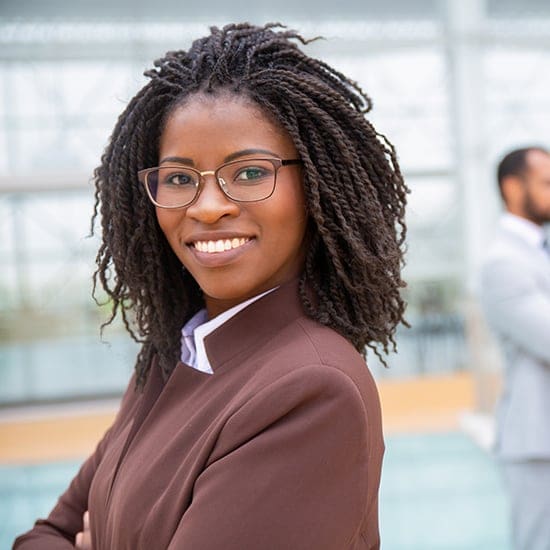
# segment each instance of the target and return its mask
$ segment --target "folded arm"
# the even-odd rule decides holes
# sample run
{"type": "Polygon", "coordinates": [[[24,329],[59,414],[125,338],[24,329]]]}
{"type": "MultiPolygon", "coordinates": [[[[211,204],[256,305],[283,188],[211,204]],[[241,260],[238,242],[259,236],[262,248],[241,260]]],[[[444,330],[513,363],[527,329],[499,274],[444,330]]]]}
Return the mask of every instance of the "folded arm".
{"type": "Polygon", "coordinates": [[[537,280],[535,275],[508,258],[496,261],[485,267],[482,276],[483,305],[489,322],[500,334],[539,359],[550,364],[550,293],[544,290],[537,280]]]}
{"type": "Polygon", "coordinates": [[[134,390],[136,378],[132,377],[122,401],[116,420],[100,441],[92,455],[85,461],[65,492],[61,496],[55,506],[46,519],[38,519],[31,530],[17,538],[14,543],[13,550],[65,550],[74,549],[76,534],[83,530],[83,516],[88,508],[88,495],[93,478],[114,430],[128,414],[136,399],[137,395],[134,390]]]}

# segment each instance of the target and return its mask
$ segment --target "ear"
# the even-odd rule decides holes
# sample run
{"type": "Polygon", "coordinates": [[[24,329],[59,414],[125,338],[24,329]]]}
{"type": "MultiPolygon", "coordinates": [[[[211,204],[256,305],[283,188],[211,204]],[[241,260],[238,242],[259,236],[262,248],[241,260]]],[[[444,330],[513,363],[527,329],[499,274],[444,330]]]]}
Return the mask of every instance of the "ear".
{"type": "Polygon", "coordinates": [[[502,182],[502,192],[504,199],[505,204],[509,207],[517,205],[518,203],[522,201],[524,192],[524,187],[522,179],[519,176],[511,175],[504,178],[502,182]]]}

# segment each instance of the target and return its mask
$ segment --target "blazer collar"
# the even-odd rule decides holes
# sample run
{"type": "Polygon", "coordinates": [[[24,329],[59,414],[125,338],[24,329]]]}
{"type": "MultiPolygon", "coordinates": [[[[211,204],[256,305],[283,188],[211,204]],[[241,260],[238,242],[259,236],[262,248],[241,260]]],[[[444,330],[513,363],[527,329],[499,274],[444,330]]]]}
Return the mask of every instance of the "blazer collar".
{"type": "Polygon", "coordinates": [[[269,339],[272,335],[280,330],[297,318],[304,315],[303,307],[298,293],[299,279],[297,278],[288,282],[254,302],[231,318],[207,336],[204,340],[207,356],[214,372],[223,364],[247,349],[269,339]]]}

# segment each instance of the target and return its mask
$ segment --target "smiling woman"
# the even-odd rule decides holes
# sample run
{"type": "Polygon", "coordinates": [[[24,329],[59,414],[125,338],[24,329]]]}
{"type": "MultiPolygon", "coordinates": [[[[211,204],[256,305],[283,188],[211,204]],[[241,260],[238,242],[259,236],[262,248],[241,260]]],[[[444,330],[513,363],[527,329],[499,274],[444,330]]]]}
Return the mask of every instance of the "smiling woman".
{"type": "Polygon", "coordinates": [[[143,344],[116,420],[49,515],[14,543],[17,549],[91,548],[95,550],[122,549],[299,549],[334,550],[379,548],[378,492],[384,446],[377,389],[364,361],[365,348],[388,350],[405,308],[400,296],[406,190],[392,146],[364,118],[371,101],[353,82],[322,62],[304,55],[295,42],[307,43],[292,31],[243,24],[211,29],[211,34],[194,42],[188,51],[170,52],[146,73],[151,79],[122,113],[95,177],[97,203],[94,218],[101,213],[102,240],[95,279],[113,300],[113,318],[120,311],[131,335],[143,344]]]}
{"type": "MultiPolygon", "coordinates": [[[[200,177],[187,178],[184,184],[174,184],[171,175],[169,198],[159,189],[156,196],[159,202],[173,200],[173,194],[180,193],[188,206],[178,209],[167,209],[158,204],[156,213],[159,224],[173,251],[201,288],[210,318],[250,298],[299,276],[304,265],[307,217],[301,170],[298,165],[274,166],[270,163],[293,159],[299,155],[288,133],[275,124],[247,99],[226,93],[213,97],[205,95],[191,96],[169,116],[161,136],[159,150],[160,167],[179,157],[183,166],[191,164],[202,169],[217,168],[217,178],[214,170],[203,172],[203,185],[199,187],[200,177]]],[[[166,180],[163,174],[158,178],[160,182],[166,180]]]]}

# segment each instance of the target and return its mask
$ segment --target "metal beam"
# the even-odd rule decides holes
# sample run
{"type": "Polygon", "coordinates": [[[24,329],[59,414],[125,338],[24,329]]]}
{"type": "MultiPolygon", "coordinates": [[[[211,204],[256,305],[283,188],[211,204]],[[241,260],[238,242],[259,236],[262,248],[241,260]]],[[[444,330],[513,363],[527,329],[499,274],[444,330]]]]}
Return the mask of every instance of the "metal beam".
{"type": "Polygon", "coordinates": [[[476,286],[477,274],[487,244],[488,226],[493,220],[491,208],[491,182],[488,174],[486,128],[483,106],[484,80],[482,44],[472,37],[480,36],[485,24],[485,0],[464,0],[460,2],[449,1],[445,2],[446,55],[449,74],[451,119],[454,137],[454,171],[456,175],[456,183],[461,199],[463,247],[464,263],[462,277],[466,284],[467,291],[473,292],[476,286]]]}
{"type": "Polygon", "coordinates": [[[65,172],[55,173],[48,173],[40,172],[38,178],[36,173],[28,174],[0,175],[0,196],[4,194],[45,193],[64,191],[80,191],[89,188],[92,193],[91,175],[82,172],[76,173],[69,173],[65,172]]]}
{"type": "MultiPolygon", "coordinates": [[[[325,20],[342,16],[343,7],[341,3],[330,0],[303,0],[299,2],[292,0],[256,0],[252,2],[241,0],[230,2],[223,0],[209,0],[198,2],[175,0],[160,0],[153,2],[146,0],[91,0],[1,0],[0,15],[6,18],[40,18],[50,20],[82,20],[89,21],[126,19],[148,21],[161,19],[185,21],[191,19],[212,22],[214,18],[229,19],[233,21],[286,21],[291,17],[300,17],[310,20],[325,20]]],[[[376,0],[347,0],[344,10],[347,16],[352,20],[361,17],[367,19],[395,19],[433,17],[437,11],[437,0],[388,0],[382,2],[376,0]]]]}
{"type": "MultiPolygon", "coordinates": [[[[54,23],[21,21],[4,23],[0,22],[0,62],[12,61],[27,62],[79,60],[142,61],[147,65],[167,51],[188,48],[193,40],[208,33],[208,25],[198,22],[190,22],[185,24],[164,22],[134,23],[123,22],[94,24],[78,22],[62,22],[54,23]]],[[[306,38],[321,36],[326,38],[307,45],[308,53],[315,55],[347,53],[357,51],[370,53],[398,49],[437,46],[441,44],[441,33],[437,22],[427,20],[415,21],[393,21],[389,22],[360,20],[355,21],[337,20],[315,24],[308,20],[296,20],[288,23],[289,28],[295,28],[306,38]]]]}

